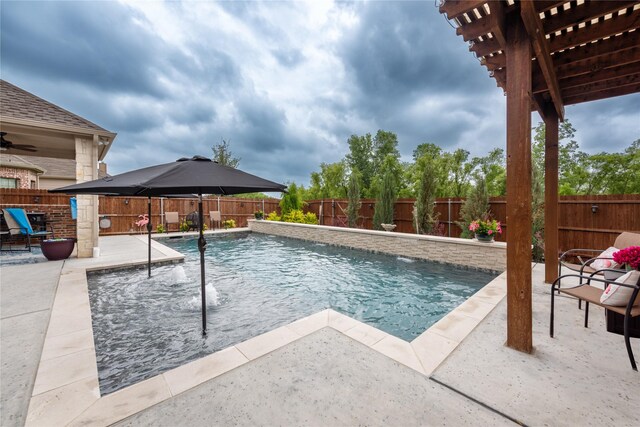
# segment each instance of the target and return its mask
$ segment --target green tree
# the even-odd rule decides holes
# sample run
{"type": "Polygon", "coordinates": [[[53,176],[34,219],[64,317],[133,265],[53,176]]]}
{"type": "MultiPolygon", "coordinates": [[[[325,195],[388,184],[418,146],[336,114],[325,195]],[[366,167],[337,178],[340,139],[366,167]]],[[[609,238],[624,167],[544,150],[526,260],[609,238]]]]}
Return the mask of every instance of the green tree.
{"type": "Polygon", "coordinates": [[[348,200],[347,213],[348,226],[353,228],[357,227],[357,221],[359,216],[359,212],[361,205],[360,197],[359,172],[356,170],[352,170],[349,177],[347,195],[348,200]]]}
{"type": "Polygon", "coordinates": [[[449,167],[450,195],[454,197],[463,197],[467,192],[470,186],[469,181],[474,168],[474,165],[468,161],[469,155],[468,151],[462,149],[458,149],[451,153],[447,153],[446,159],[449,167]]]}
{"type": "Polygon", "coordinates": [[[230,152],[229,142],[223,139],[221,144],[216,145],[212,147],[213,155],[213,160],[217,162],[218,164],[228,166],[236,169],[241,159],[234,157],[231,151],[230,152]]]}
{"type": "Polygon", "coordinates": [[[456,223],[461,229],[461,237],[466,238],[471,238],[472,234],[468,228],[471,222],[478,219],[484,219],[490,216],[489,196],[487,191],[486,182],[484,178],[481,174],[477,174],[475,178],[475,185],[469,190],[466,198],[461,208],[460,215],[463,220],[456,223]]]}
{"type": "Polygon", "coordinates": [[[396,183],[396,191],[400,190],[404,184],[403,177],[403,168],[400,162],[400,154],[397,148],[398,143],[397,136],[392,132],[381,130],[378,131],[373,139],[370,133],[363,136],[352,135],[348,140],[349,148],[349,152],[345,158],[346,163],[350,170],[359,170],[361,178],[361,197],[373,197],[379,192],[380,182],[383,175],[383,170],[392,158],[397,176],[396,183]]]}
{"type": "Polygon", "coordinates": [[[418,188],[416,201],[414,205],[414,211],[416,216],[417,232],[421,234],[427,234],[432,232],[437,219],[434,203],[435,202],[436,178],[432,161],[424,167],[421,179],[418,188]]]}
{"type": "Polygon", "coordinates": [[[365,194],[370,188],[374,172],[372,159],[373,151],[373,143],[370,133],[363,136],[351,135],[349,139],[348,139],[349,151],[345,158],[347,164],[350,170],[358,170],[360,174],[362,183],[361,192],[361,196],[365,196],[365,194]]]}
{"type": "Polygon", "coordinates": [[[373,219],[373,228],[377,230],[382,230],[381,224],[392,224],[394,217],[394,207],[396,199],[396,181],[393,168],[389,167],[384,170],[375,208],[373,219]]]}
{"type": "Polygon", "coordinates": [[[491,196],[500,196],[506,194],[506,172],[504,150],[500,148],[496,148],[490,152],[487,156],[473,158],[471,162],[475,167],[477,172],[481,173],[485,178],[488,194],[491,196]]]}
{"type": "Polygon", "coordinates": [[[287,192],[283,196],[280,202],[281,212],[281,216],[283,217],[287,214],[293,210],[300,210],[302,206],[302,200],[300,196],[298,186],[294,183],[288,184],[287,192]]]}
{"type": "Polygon", "coordinates": [[[320,172],[312,172],[311,177],[311,185],[305,195],[305,200],[327,198],[345,198],[347,193],[346,166],[345,161],[328,164],[326,163],[321,163],[320,168],[320,172]]]}

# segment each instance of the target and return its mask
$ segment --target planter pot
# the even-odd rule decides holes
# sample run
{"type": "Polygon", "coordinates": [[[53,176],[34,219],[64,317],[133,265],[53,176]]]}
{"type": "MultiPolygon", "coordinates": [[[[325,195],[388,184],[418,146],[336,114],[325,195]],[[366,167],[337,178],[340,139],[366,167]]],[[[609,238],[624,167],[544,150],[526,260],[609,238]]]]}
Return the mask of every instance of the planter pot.
{"type": "Polygon", "coordinates": [[[59,240],[43,240],[41,243],[41,249],[44,256],[49,260],[53,261],[66,259],[70,256],[73,251],[75,244],[76,239],[63,239],[59,240]]]}
{"type": "Polygon", "coordinates": [[[476,234],[476,239],[480,242],[487,243],[491,243],[494,241],[494,237],[492,235],[482,234],[476,234]]]}

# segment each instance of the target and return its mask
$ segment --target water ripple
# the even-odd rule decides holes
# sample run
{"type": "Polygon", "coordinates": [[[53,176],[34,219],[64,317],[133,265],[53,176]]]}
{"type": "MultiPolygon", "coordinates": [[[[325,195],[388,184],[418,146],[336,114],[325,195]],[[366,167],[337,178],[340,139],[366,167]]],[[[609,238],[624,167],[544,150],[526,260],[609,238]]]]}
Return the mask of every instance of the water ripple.
{"type": "Polygon", "coordinates": [[[184,264],[153,267],[153,278],[146,278],[146,269],[124,270],[89,276],[89,286],[101,391],[106,394],[288,323],[329,307],[404,339],[411,340],[495,277],[486,273],[468,271],[438,264],[264,235],[245,235],[231,237],[209,238],[206,256],[208,335],[204,338],[201,333],[200,278],[197,245],[194,239],[162,242],[187,255],[184,264]]]}

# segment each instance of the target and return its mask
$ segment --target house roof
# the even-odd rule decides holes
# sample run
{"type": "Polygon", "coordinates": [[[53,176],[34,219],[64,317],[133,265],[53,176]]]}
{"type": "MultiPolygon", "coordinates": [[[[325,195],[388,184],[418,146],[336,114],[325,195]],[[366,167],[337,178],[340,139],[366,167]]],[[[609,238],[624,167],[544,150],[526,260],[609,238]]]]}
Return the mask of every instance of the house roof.
{"type": "Polygon", "coordinates": [[[0,158],[0,166],[5,167],[19,169],[25,169],[32,170],[38,173],[42,173],[46,171],[41,167],[20,156],[14,155],[7,155],[3,154],[0,158]]]}
{"type": "Polygon", "coordinates": [[[456,33],[469,43],[469,48],[480,60],[500,87],[506,90],[507,59],[505,52],[505,42],[506,16],[512,13],[520,14],[533,45],[532,95],[534,107],[541,111],[543,105],[552,103],[562,119],[564,106],[579,103],[640,92],[640,2],[623,0],[613,1],[583,1],[553,0],[516,2],[512,0],[489,1],[485,0],[447,0],[441,2],[440,10],[456,25],[456,33]]]}
{"type": "Polygon", "coordinates": [[[47,124],[68,126],[81,129],[85,129],[95,131],[108,132],[107,130],[90,121],[68,111],[28,92],[4,80],[0,80],[0,116],[26,120],[30,120],[47,124]]]}

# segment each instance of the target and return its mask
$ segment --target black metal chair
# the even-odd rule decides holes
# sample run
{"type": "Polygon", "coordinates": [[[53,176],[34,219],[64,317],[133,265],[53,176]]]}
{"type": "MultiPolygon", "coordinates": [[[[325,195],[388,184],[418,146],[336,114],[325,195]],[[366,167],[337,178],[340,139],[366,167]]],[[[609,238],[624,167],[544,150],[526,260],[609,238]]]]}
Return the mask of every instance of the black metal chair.
{"type": "Polygon", "coordinates": [[[550,331],[550,336],[554,337],[554,307],[556,292],[566,294],[585,301],[585,327],[588,327],[588,311],[590,303],[600,306],[611,312],[624,316],[624,324],[623,333],[626,347],[630,361],[633,370],[638,371],[634,357],[630,342],[631,319],[640,315],[640,295],[640,274],[635,284],[623,284],[615,282],[615,280],[595,277],[598,274],[603,274],[607,271],[619,272],[618,270],[606,269],[601,270],[597,270],[588,275],[570,274],[560,276],[553,282],[551,290],[550,331]],[[606,305],[600,302],[601,296],[605,290],[591,285],[593,281],[603,283],[606,285],[614,283],[617,285],[634,289],[626,307],[606,305]],[[560,280],[569,277],[578,278],[580,283],[575,286],[559,288],[560,280]]]}
{"type": "Polygon", "coordinates": [[[199,231],[199,215],[197,211],[196,211],[189,213],[186,217],[185,221],[189,228],[188,230],[190,231],[192,230],[199,231]]]}

